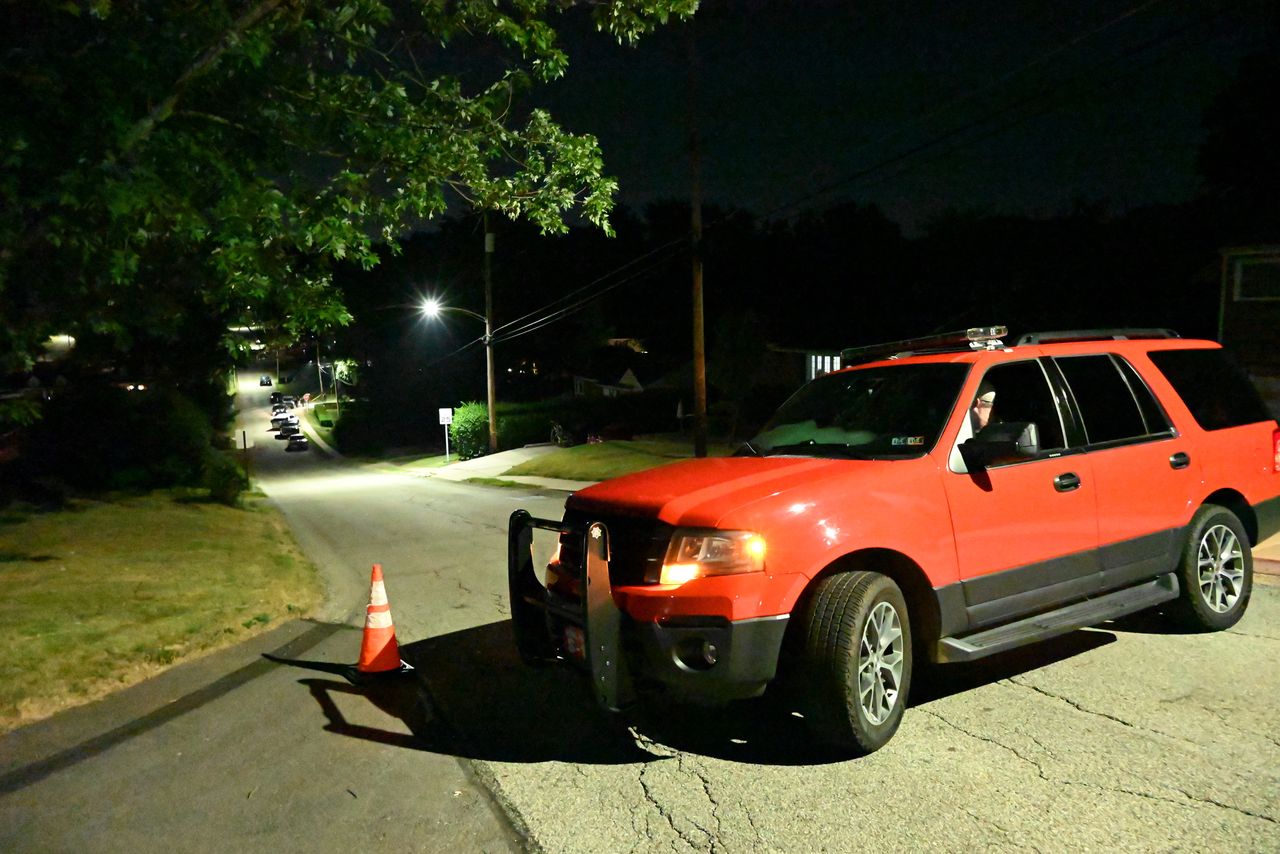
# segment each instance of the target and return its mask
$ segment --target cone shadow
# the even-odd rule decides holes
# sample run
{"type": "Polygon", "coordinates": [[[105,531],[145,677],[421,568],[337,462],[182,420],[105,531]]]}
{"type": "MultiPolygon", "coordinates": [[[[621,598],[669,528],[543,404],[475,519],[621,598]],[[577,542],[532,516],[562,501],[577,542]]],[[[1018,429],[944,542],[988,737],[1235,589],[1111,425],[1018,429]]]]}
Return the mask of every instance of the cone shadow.
{"type": "Polygon", "coordinates": [[[587,764],[624,764],[662,759],[640,747],[627,729],[627,721],[599,710],[579,673],[560,667],[530,668],[521,662],[512,645],[510,623],[505,621],[399,646],[400,656],[415,669],[377,674],[360,673],[354,665],[264,655],[274,663],[335,675],[342,679],[301,678],[325,717],[324,731],[377,743],[468,758],[507,762],[563,761],[587,764]],[[365,698],[375,709],[404,723],[408,734],[354,722],[341,712],[333,697],[340,694],[365,698]]]}
{"type": "MultiPolygon", "coordinates": [[[[531,667],[521,661],[515,649],[510,621],[501,621],[399,646],[402,658],[416,669],[407,673],[361,674],[351,665],[273,658],[276,662],[341,676],[341,680],[311,678],[301,679],[326,717],[325,731],[382,744],[482,760],[525,763],[555,761],[585,764],[622,764],[654,761],[683,751],[735,762],[770,765],[811,765],[845,761],[849,757],[817,743],[796,711],[790,687],[781,682],[762,697],[710,709],[649,698],[621,715],[600,710],[581,671],[562,665],[531,667]],[[347,720],[332,698],[338,693],[363,697],[376,709],[403,722],[408,732],[394,732],[347,720]]],[[[1103,630],[1078,632],[970,664],[920,667],[915,675],[909,707],[919,706],[1061,661],[1115,641],[1115,636],[1103,630]]]]}

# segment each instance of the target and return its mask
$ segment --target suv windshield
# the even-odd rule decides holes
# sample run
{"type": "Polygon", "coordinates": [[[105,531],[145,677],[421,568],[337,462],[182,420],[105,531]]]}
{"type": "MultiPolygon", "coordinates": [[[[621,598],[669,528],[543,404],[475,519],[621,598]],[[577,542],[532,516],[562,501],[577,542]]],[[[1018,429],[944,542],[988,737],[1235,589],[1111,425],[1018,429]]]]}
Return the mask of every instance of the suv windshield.
{"type": "Polygon", "coordinates": [[[861,369],[826,375],[808,383],[787,400],[760,433],[749,442],[749,448],[761,455],[794,455],[847,458],[912,457],[928,452],[935,444],[956,399],[969,367],[959,363],[931,363],[861,369]]]}

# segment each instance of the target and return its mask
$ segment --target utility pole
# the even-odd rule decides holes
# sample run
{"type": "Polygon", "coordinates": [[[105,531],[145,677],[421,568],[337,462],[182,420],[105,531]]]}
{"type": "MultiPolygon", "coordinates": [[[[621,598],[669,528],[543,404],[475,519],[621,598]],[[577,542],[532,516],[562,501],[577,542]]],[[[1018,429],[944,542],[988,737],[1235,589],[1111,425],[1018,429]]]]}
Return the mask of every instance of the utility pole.
{"type": "Polygon", "coordinates": [[[320,395],[324,395],[324,387],[320,356],[319,338],[317,336],[315,346],[317,371],[320,395]]]}
{"type": "Polygon", "coordinates": [[[698,127],[697,72],[697,58],[694,23],[692,18],[688,22],[687,39],[689,76],[688,81],[688,111],[691,178],[691,229],[694,399],[694,455],[700,458],[707,456],[707,401],[704,322],[703,273],[701,250],[702,230],[700,155],[698,127]]]}
{"type": "Polygon", "coordinates": [[[495,249],[495,235],[489,230],[488,215],[486,210],[482,215],[482,220],[484,235],[484,253],[485,325],[484,342],[486,354],[487,388],[487,400],[489,431],[488,449],[491,454],[497,452],[498,444],[496,421],[496,384],[492,336],[493,314],[491,259],[495,249]]]}

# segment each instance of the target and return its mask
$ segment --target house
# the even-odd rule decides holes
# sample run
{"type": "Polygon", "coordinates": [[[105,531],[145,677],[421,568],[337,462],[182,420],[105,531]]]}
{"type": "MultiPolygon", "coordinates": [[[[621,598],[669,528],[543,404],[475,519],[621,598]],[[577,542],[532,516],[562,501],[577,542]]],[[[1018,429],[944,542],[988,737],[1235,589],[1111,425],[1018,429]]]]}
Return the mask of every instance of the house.
{"type": "Polygon", "coordinates": [[[1274,414],[1280,413],[1280,348],[1277,344],[1277,332],[1280,328],[1280,244],[1230,248],[1222,250],[1218,327],[1218,340],[1231,351],[1240,364],[1251,376],[1274,414]]]}
{"type": "Polygon", "coordinates": [[[598,396],[611,397],[642,392],[651,381],[650,377],[654,372],[652,360],[641,342],[633,338],[616,338],[609,340],[592,354],[582,372],[573,376],[573,395],[578,396],[598,396]],[[644,376],[648,382],[641,382],[639,376],[644,376]]]}

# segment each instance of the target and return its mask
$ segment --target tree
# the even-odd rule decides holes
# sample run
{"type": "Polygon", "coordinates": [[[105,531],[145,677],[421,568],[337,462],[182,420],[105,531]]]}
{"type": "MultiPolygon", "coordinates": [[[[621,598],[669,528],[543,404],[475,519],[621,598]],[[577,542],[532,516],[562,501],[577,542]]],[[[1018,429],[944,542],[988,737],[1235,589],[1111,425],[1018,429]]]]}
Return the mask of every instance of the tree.
{"type": "Polygon", "coordinates": [[[529,220],[546,232],[563,232],[567,217],[580,216],[606,230],[615,187],[594,137],[564,132],[544,110],[518,108],[517,99],[533,85],[561,76],[568,61],[549,22],[575,5],[589,6],[599,29],[628,42],[670,17],[692,15],[698,0],[475,0],[220,0],[198,4],[166,0],[113,4],[108,0],[8,0],[0,84],[0,370],[29,364],[39,342],[52,332],[102,336],[123,352],[141,339],[178,345],[191,322],[281,327],[293,334],[345,324],[350,318],[332,281],[331,265],[344,259],[375,265],[376,246],[445,211],[451,200],[529,220]]]}

